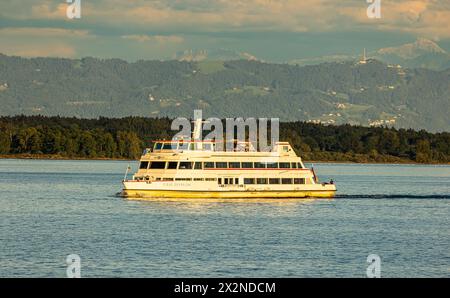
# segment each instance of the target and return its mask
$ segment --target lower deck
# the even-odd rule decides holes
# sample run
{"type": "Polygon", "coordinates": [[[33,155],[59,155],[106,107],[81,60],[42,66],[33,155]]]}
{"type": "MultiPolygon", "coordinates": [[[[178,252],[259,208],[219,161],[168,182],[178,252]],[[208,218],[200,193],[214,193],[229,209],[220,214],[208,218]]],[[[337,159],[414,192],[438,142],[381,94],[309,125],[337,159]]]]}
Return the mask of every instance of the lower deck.
{"type": "Polygon", "coordinates": [[[126,197],[146,197],[169,198],[295,198],[318,197],[333,197],[336,190],[335,184],[301,184],[297,185],[293,184],[262,185],[254,184],[238,184],[218,185],[215,181],[205,182],[201,182],[187,181],[183,182],[161,181],[148,182],[140,181],[124,181],[123,195],[126,197]]]}
{"type": "Polygon", "coordinates": [[[134,190],[124,189],[122,193],[124,197],[131,198],[201,198],[205,199],[210,198],[330,198],[334,197],[335,191],[333,190],[316,190],[294,191],[199,191],[177,190],[134,190]]]}

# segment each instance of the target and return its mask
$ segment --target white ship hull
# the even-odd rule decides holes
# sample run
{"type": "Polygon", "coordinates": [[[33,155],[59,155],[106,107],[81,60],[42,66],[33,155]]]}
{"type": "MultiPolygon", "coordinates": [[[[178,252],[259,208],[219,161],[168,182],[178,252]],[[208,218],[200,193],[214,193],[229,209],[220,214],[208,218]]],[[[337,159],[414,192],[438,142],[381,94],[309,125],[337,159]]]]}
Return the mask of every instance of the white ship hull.
{"type": "Polygon", "coordinates": [[[274,187],[234,185],[220,187],[215,183],[196,182],[190,183],[183,183],[158,181],[156,182],[134,181],[124,181],[123,196],[130,198],[307,198],[311,197],[318,198],[330,198],[334,196],[336,189],[335,185],[329,184],[318,184],[300,185],[295,187],[279,185],[276,189],[274,187]]]}

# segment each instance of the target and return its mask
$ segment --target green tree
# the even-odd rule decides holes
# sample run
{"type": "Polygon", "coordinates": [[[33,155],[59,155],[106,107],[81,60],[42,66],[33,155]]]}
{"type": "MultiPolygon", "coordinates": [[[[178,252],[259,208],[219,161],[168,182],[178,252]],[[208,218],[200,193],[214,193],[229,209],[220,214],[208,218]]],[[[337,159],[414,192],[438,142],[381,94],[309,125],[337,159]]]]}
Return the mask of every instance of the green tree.
{"type": "Polygon", "coordinates": [[[96,147],[96,141],[92,134],[88,131],[84,131],[81,136],[80,141],[80,154],[83,156],[91,157],[95,157],[97,156],[96,147]]]}
{"type": "Polygon", "coordinates": [[[385,130],[382,134],[380,141],[379,147],[381,152],[390,154],[394,155],[398,154],[398,151],[400,143],[399,139],[396,132],[388,130],[385,130]]]}
{"type": "Polygon", "coordinates": [[[138,158],[141,152],[141,142],[137,136],[134,132],[130,132],[120,131],[117,134],[117,140],[118,146],[117,144],[118,152],[119,156],[122,157],[134,159],[138,158]]]}
{"type": "Polygon", "coordinates": [[[11,140],[10,133],[7,131],[0,131],[0,154],[6,154],[10,152],[11,148],[11,140]]]}
{"type": "Polygon", "coordinates": [[[430,144],[428,140],[420,140],[417,142],[416,149],[416,162],[422,163],[426,163],[430,161],[431,159],[431,151],[430,144]]]}
{"type": "Polygon", "coordinates": [[[61,130],[55,130],[47,129],[43,138],[42,150],[44,153],[51,154],[59,153],[59,152],[63,151],[62,142],[62,135],[60,131],[61,130]]]}
{"type": "Polygon", "coordinates": [[[106,157],[114,157],[117,149],[117,145],[111,133],[106,133],[103,135],[102,142],[103,151],[106,157]]]}
{"type": "Polygon", "coordinates": [[[19,130],[19,132],[16,137],[18,145],[18,152],[23,153],[29,152],[34,153],[36,153],[40,151],[41,147],[41,141],[38,130],[34,127],[30,127],[26,128],[23,128],[19,130]]]}

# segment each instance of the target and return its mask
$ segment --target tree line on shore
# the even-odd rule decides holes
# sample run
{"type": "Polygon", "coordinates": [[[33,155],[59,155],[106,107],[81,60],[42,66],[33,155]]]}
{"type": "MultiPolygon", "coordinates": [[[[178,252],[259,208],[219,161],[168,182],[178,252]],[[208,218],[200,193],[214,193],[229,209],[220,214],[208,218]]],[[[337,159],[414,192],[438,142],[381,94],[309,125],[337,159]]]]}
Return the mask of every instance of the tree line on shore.
{"type": "MultiPolygon", "coordinates": [[[[17,156],[27,154],[48,156],[49,155],[65,158],[109,158],[138,159],[144,148],[149,146],[153,139],[169,139],[177,132],[170,129],[171,119],[167,118],[154,118],[136,117],[85,119],[60,117],[31,116],[16,116],[12,117],[0,117],[0,155],[5,156],[17,156]]],[[[450,133],[446,132],[438,133],[430,133],[423,130],[417,131],[410,129],[399,129],[380,127],[367,127],[346,125],[332,126],[301,122],[286,122],[280,124],[280,140],[288,140],[304,160],[327,161],[377,162],[450,163],[450,133]]]]}

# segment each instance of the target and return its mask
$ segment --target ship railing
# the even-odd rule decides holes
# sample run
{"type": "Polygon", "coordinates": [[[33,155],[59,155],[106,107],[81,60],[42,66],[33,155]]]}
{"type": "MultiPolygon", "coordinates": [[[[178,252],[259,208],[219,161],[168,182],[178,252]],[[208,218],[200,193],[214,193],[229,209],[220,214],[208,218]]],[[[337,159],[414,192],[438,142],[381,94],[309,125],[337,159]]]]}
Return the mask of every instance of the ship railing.
{"type": "MultiPolygon", "coordinates": [[[[258,152],[252,142],[248,141],[230,140],[232,141],[210,140],[202,140],[198,141],[194,140],[185,140],[182,139],[178,140],[156,140],[152,141],[153,147],[146,151],[146,153],[150,152],[161,151],[203,151],[226,152],[258,152]]],[[[288,144],[285,142],[277,142],[272,148],[280,144],[288,144]]]]}

